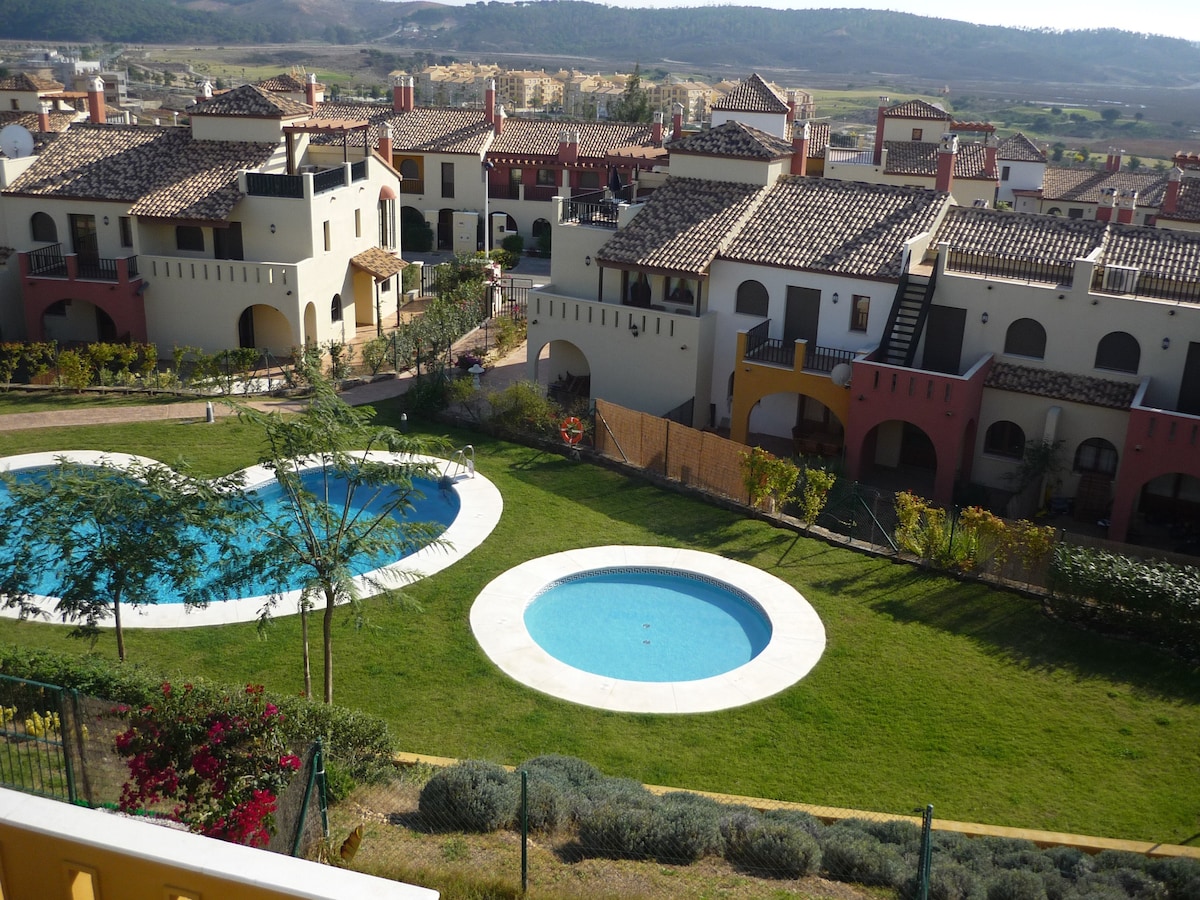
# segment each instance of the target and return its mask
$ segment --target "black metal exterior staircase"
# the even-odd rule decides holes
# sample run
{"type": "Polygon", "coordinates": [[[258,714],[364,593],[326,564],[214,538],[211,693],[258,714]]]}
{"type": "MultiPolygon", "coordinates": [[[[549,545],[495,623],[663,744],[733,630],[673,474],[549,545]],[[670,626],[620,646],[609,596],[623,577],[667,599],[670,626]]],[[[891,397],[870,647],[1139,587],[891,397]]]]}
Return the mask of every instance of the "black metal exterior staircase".
{"type": "Polygon", "coordinates": [[[936,273],[935,268],[933,274],[929,276],[907,273],[901,278],[884,332],[884,341],[877,356],[878,361],[886,364],[907,367],[912,366],[934,292],[936,273]]]}

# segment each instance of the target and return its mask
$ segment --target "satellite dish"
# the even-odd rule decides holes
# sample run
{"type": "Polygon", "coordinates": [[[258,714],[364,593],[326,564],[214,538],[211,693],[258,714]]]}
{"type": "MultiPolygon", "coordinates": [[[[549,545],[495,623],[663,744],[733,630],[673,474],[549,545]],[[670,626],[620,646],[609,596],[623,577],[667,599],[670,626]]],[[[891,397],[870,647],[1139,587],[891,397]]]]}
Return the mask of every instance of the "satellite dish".
{"type": "Polygon", "coordinates": [[[14,123],[0,128],[0,149],[9,159],[15,159],[31,155],[34,148],[34,139],[29,130],[22,126],[14,123]]]}
{"type": "Polygon", "coordinates": [[[832,368],[830,375],[831,379],[835,385],[843,387],[848,386],[850,382],[852,374],[852,367],[846,363],[839,363],[832,368]]]}

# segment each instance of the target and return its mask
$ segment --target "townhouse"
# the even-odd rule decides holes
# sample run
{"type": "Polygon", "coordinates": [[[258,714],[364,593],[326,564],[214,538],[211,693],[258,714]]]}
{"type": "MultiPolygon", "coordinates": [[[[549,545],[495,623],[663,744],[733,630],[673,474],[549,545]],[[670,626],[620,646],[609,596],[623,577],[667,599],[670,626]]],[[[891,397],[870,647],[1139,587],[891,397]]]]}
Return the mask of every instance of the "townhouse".
{"type": "Polygon", "coordinates": [[[250,84],[215,96],[207,86],[190,112],[190,127],[136,127],[106,124],[98,112],[92,122],[73,125],[34,155],[0,160],[0,242],[16,251],[0,269],[0,326],[6,339],[74,341],[129,340],[154,342],[167,357],[172,346],[196,346],[208,351],[251,346],[285,358],[292,347],[343,339],[363,324],[380,326],[397,312],[399,260],[397,218],[400,176],[363,141],[367,122],[314,120],[315,80],[309,79],[307,103],[250,84]],[[315,135],[332,140],[318,146],[315,135]]]}

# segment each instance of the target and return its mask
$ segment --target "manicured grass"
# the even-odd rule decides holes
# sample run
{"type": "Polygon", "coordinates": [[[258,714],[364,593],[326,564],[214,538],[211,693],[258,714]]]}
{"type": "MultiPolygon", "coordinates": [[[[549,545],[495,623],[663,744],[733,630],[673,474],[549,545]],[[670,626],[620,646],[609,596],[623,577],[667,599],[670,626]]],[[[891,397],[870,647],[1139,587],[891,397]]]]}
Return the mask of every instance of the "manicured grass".
{"type": "MultiPolygon", "coordinates": [[[[1034,602],[795,535],[604,469],[474,434],[458,433],[451,440],[475,445],[480,470],[498,484],[506,509],[496,532],[464,561],[408,590],[421,611],[369,600],[367,626],[357,629],[347,620],[336,629],[335,700],[386,717],[402,750],[510,763],[551,751],[584,757],[605,771],[659,784],[898,813],[931,803],[940,818],[1176,843],[1195,835],[1200,804],[1200,674],[1152,650],[1066,628],[1044,618],[1034,602]],[[478,649],[468,626],[469,606],[484,583],[520,561],[561,550],[607,543],[689,546],[759,566],[799,588],[822,616],[829,638],[825,655],[809,676],[789,691],[743,708],[696,716],[613,715],[548,698],[503,677],[478,649]]],[[[261,639],[252,624],[171,632],[128,631],[129,659],[168,674],[265,683],[275,691],[297,692],[301,685],[298,622],[279,618],[261,639]]],[[[258,442],[247,426],[224,422],[214,425],[159,424],[5,434],[5,452],[91,447],[190,460],[203,472],[226,472],[253,461],[258,442]]],[[[0,639],[84,652],[63,627],[2,621],[0,639]]],[[[113,656],[112,636],[105,634],[96,651],[113,656]]]]}
{"type": "Polygon", "coordinates": [[[92,393],[68,393],[56,391],[33,391],[12,390],[0,393],[0,416],[9,414],[46,412],[103,406],[136,406],[159,405],[205,399],[173,394],[114,394],[103,396],[92,393]]]}

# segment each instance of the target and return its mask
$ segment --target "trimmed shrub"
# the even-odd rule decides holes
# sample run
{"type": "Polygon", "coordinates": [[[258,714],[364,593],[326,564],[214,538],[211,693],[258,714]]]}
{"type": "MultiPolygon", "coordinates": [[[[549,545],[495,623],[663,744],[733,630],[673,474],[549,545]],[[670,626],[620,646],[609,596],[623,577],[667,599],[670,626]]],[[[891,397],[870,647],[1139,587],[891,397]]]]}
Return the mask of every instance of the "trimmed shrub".
{"type": "Polygon", "coordinates": [[[1146,864],[1146,871],[1153,877],[1164,884],[1170,892],[1173,898],[1187,898],[1187,900],[1200,900],[1200,860],[1185,858],[1149,859],[1146,864]]]}
{"type": "Polygon", "coordinates": [[[481,761],[467,760],[440,770],[423,787],[419,796],[418,808],[426,823],[434,830],[457,830],[486,833],[510,826],[514,820],[519,799],[517,783],[512,774],[499,765],[481,761]]]}
{"type": "Polygon", "coordinates": [[[531,778],[535,776],[548,779],[559,779],[574,788],[579,788],[605,779],[604,775],[587,761],[564,755],[550,754],[535,757],[523,763],[519,768],[528,772],[531,778]]]}
{"type": "Polygon", "coordinates": [[[722,806],[714,800],[687,792],[673,792],[662,797],[654,813],[652,854],[659,862],[688,864],[707,855],[720,855],[724,849],[719,823],[722,806]]]}
{"type": "Polygon", "coordinates": [[[779,878],[797,878],[816,873],[821,867],[822,855],[820,846],[803,826],[757,816],[750,812],[739,812],[722,822],[722,831],[726,841],[725,856],[731,863],[750,874],[779,878]]]}
{"type": "Polygon", "coordinates": [[[643,859],[652,855],[654,823],[654,811],[644,807],[627,807],[614,800],[607,800],[593,806],[582,815],[578,825],[578,841],[585,856],[613,858],[643,859]]]}
{"type": "Polygon", "coordinates": [[[1042,878],[1036,873],[1018,870],[1006,870],[995,875],[987,882],[986,895],[987,900],[1048,900],[1047,895],[1042,878]]]}
{"type": "Polygon", "coordinates": [[[900,854],[894,846],[882,844],[875,838],[839,824],[827,829],[820,839],[820,844],[823,854],[822,868],[831,879],[864,884],[897,887],[902,883],[910,867],[906,866],[900,854]]]}
{"type": "Polygon", "coordinates": [[[797,827],[815,838],[825,826],[814,816],[801,810],[785,809],[771,809],[762,813],[762,817],[765,821],[781,823],[797,827]]]}
{"type": "Polygon", "coordinates": [[[1093,858],[1078,849],[1070,847],[1055,847],[1044,850],[1044,855],[1049,859],[1063,876],[1072,880],[1076,880],[1093,869],[1093,858]]]}
{"type": "MultiPolygon", "coordinates": [[[[954,864],[939,865],[935,863],[930,874],[929,900],[974,900],[979,896],[980,883],[976,874],[962,865],[954,864]]],[[[905,896],[916,896],[915,892],[910,890],[905,896]]]]}

